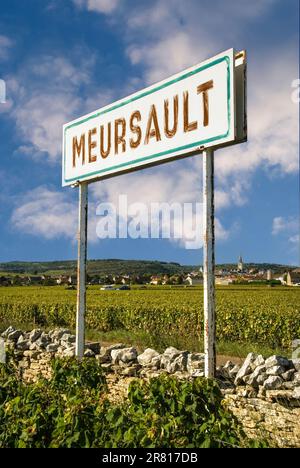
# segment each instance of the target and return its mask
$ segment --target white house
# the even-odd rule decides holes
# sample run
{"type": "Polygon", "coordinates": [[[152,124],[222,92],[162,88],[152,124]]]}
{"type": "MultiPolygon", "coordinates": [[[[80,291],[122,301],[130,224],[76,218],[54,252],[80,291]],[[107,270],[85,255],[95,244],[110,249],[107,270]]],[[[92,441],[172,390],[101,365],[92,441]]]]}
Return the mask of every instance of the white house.
{"type": "Polygon", "coordinates": [[[189,275],[185,278],[184,283],[188,284],[188,286],[194,286],[203,285],[203,279],[200,278],[196,278],[189,275]]]}

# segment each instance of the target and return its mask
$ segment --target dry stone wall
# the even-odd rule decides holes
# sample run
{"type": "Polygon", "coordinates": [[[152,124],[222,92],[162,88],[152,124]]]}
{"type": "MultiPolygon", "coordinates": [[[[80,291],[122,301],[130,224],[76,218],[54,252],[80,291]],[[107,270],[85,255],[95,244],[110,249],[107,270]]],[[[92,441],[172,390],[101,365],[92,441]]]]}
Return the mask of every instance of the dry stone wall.
{"type": "Polygon", "coordinates": [[[233,413],[243,426],[244,431],[249,438],[266,440],[276,447],[285,448],[300,448],[300,400],[294,396],[291,391],[267,391],[265,396],[255,397],[247,396],[243,396],[243,392],[237,392],[236,394],[226,395],[224,402],[228,409],[233,413]]]}
{"type": "MultiPolygon", "coordinates": [[[[242,366],[237,366],[229,361],[217,370],[217,378],[224,396],[224,404],[238,419],[249,437],[255,439],[266,439],[276,446],[283,447],[300,447],[300,359],[290,360],[280,356],[272,356],[266,359],[262,356],[252,353],[247,356],[242,366]]],[[[108,347],[101,347],[99,343],[88,343],[85,350],[85,357],[96,359],[107,373],[109,380],[116,381],[109,376],[117,376],[117,380],[134,377],[147,378],[154,377],[164,373],[172,374],[181,379],[191,379],[204,376],[204,355],[200,353],[191,353],[170,347],[161,353],[149,348],[139,354],[136,348],[119,343],[108,347]]],[[[25,332],[11,327],[1,335],[4,339],[7,347],[13,351],[17,359],[20,375],[25,382],[33,382],[42,377],[51,378],[51,360],[55,358],[75,356],[75,337],[68,329],[57,329],[47,332],[36,330],[25,332]]]]}

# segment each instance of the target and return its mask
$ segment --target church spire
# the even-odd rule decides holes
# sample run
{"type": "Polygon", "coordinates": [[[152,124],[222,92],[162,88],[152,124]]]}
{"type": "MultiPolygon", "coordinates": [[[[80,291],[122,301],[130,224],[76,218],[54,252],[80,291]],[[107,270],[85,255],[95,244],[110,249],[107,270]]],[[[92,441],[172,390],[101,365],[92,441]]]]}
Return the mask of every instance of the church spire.
{"type": "Polygon", "coordinates": [[[239,256],[238,265],[238,271],[243,271],[244,267],[243,262],[242,255],[239,256]]]}

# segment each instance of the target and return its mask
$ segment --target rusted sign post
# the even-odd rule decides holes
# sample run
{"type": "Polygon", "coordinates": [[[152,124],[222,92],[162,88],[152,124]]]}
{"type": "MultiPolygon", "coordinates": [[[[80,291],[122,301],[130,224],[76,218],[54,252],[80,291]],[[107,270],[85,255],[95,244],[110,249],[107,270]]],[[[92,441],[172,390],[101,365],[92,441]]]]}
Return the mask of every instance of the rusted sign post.
{"type": "Polygon", "coordinates": [[[76,355],[78,358],[82,358],[84,354],[85,336],[85,321],[86,299],[86,272],[87,250],[87,232],[88,210],[88,183],[84,182],[79,183],[79,217],[78,222],[79,226],[78,235],[78,253],[77,276],[77,299],[76,322],[76,355]]]}
{"type": "Polygon", "coordinates": [[[215,376],[216,362],[216,328],[215,305],[215,253],[214,222],[214,151],[210,149],[203,152],[203,242],[203,252],[204,306],[204,338],[205,360],[205,377],[212,378],[215,376]]]}
{"type": "Polygon", "coordinates": [[[205,375],[212,378],[215,374],[216,354],[214,273],[214,149],[247,141],[246,96],[246,56],[245,51],[237,53],[232,48],[218,55],[125,98],[66,124],[63,128],[63,161],[62,182],[63,186],[79,185],[79,229],[78,252],[77,305],[76,338],[76,354],[80,359],[84,353],[84,319],[86,304],[87,215],[88,195],[88,183],[108,178],[186,157],[203,154],[204,208],[204,262],[205,366],[205,375]]]}

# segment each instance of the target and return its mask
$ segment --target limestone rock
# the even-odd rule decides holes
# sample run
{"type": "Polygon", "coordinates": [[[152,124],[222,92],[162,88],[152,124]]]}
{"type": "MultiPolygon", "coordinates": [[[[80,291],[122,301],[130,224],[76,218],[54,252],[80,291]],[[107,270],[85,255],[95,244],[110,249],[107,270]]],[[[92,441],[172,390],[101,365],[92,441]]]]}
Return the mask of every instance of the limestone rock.
{"type": "Polygon", "coordinates": [[[227,361],[225,365],[224,364],[223,369],[227,370],[228,368],[229,370],[232,369],[234,367],[234,363],[231,362],[233,361],[228,360],[230,361],[227,361]]]}
{"type": "Polygon", "coordinates": [[[119,364],[121,360],[122,362],[123,363],[127,363],[135,361],[137,357],[137,351],[135,348],[131,347],[132,348],[115,349],[111,351],[111,356],[113,365],[114,364],[119,364]]]}
{"type": "Polygon", "coordinates": [[[97,356],[97,360],[102,364],[111,362],[112,359],[111,352],[115,350],[118,350],[126,348],[126,345],[121,343],[119,343],[106,347],[101,347],[100,352],[101,353],[97,356]]]}
{"type": "Polygon", "coordinates": [[[55,329],[49,332],[49,335],[53,341],[54,340],[60,341],[64,335],[70,335],[72,334],[70,330],[69,329],[59,328],[60,329],[55,329]]]}
{"type": "Polygon", "coordinates": [[[191,375],[195,375],[195,371],[203,371],[204,367],[205,355],[201,353],[189,353],[187,359],[187,370],[191,375]]]}
{"type": "Polygon", "coordinates": [[[240,397],[249,398],[251,398],[256,397],[257,393],[252,387],[248,386],[243,386],[241,387],[237,387],[236,390],[236,395],[240,397]]]}
{"type": "Polygon", "coordinates": [[[68,348],[63,351],[63,355],[66,357],[71,357],[75,356],[75,346],[72,346],[68,348]]]}
{"type": "Polygon", "coordinates": [[[231,361],[227,361],[225,365],[221,366],[216,368],[216,378],[222,380],[226,380],[230,379],[230,371],[236,366],[231,361]]]}
{"type": "Polygon", "coordinates": [[[16,346],[18,350],[23,351],[29,350],[30,346],[30,341],[28,340],[21,340],[20,342],[19,340],[16,346]]]}
{"type": "Polygon", "coordinates": [[[236,385],[240,385],[243,381],[246,376],[250,374],[254,371],[254,363],[256,360],[258,356],[254,353],[249,353],[241,368],[236,377],[235,382],[236,385]]]}
{"type": "Polygon", "coordinates": [[[293,366],[296,370],[298,373],[300,370],[300,359],[292,359],[292,361],[291,361],[293,366]]]}
{"type": "Polygon", "coordinates": [[[71,344],[75,343],[76,339],[76,337],[75,336],[71,334],[65,333],[61,338],[61,342],[68,344],[71,344]]]}
{"type": "Polygon", "coordinates": [[[266,373],[267,375],[280,376],[284,374],[285,372],[285,368],[281,366],[272,366],[274,367],[267,368],[266,373]]]}
{"type": "Polygon", "coordinates": [[[296,369],[291,369],[287,371],[282,374],[281,377],[287,382],[291,381],[293,378],[296,371],[294,370],[296,369]]]}
{"type": "Polygon", "coordinates": [[[134,364],[133,366],[127,367],[121,372],[123,376],[131,377],[135,377],[138,376],[139,371],[141,368],[141,366],[137,364],[134,364]]]}
{"type": "Polygon", "coordinates": [[[204,373],[203,369],[202,372],[199,368],[197,371],[197,369],[191,372],[188,373],[192,376],[191,377],[195,378],[200,377],[204,377],[204,373]]]}
{"type": "Polygon", "coordinates": [[[33,360],[36,360],[38,358],[40,353],[38,351],[26,350],[26,352],[25,350],[23,354],[25,358],[26,357],[27,357],[33,360]]]}
{"type": "Polygon", "coordinates": [[[291,381],[287,381],[283,383],[283,388],[289,390],[293,390],[299,386],[299,383],[297,382],[291,381]]]}
{"type": "Polygon", "coordinates": [[[132,362],[137,360],[137,356],[138,356],[137,350],[133,347],[129,348],[126,348],[122,350],[121,354],[120,359],[123,363],[127,363],[132,362]]]}
{"type": "Polygon", "coordinates": [[[248,386],[254,387],[252,386],[254,385],[250,385],[250,381],[252,380],[251,377],[251,373],[250,375],[246,375],[243,379],[243,382],[248,386]]]}
{"type": "Polygon", "coordinates": [[[270,357],[265,361],[266,368],[268,369],[276,366],[280,366],[285,368],[288,369],[290,368],[290,361],[286,358],[276,355],[274,355],[270,357]]]}
{"type": "Polygon", "coordinates": [[[268,377],[266,373],[263,373],[259,375],[256,380],[257,384],[259,387],[263,386],[265,381],[269,378],[268,377]]]}
{"type": "Polygon", "coordinates": [[[14,327],[10,326],[1,334],[1,336],[2,338],[7,339],[9,334],[13,333],[13,332],[17,330],[14,327]]]}
{"type": "Polygon", "coordinates": [[[265,389],[266,390],[276,390],[281,388],[283,383],[283,380],[278,376],[269,376],[266,381],[265,381],[263,386],[265,389]]]}
{"type": "Polygon", "coordinates": [[[31,331],[29,335],[29,339],[31,342],[32,343],[39,339],[42,334],[42,330],[38,329],[35,329],[31,331]]]}
{"type": "Polygon", "coordinates": [[[15,330],[13,331],[7,335],[7,339],[12,342],[17,343],[18,339],[23,335],[23,332],[20,330],[15,330]]]}
{"type": "Polygon", "coordinates": [[[300,386],[299,386],[295,388],[293,392],[293,398],[298,399],[300,399],[300,386]]]}
{"type": "Polygon", "coordinates": [[[52,344],[47,345],[46,350],[47,352],[52,353],[56,353],[58,351],[59,345],[54,343],[50,343],[52,344]]]}
{"type": "MultiPolygon", "coordinates": [[[[152,362],[154,358],[158,358],[160,356],[158,352],[153,349],[149,348],[147,348],[144,352],[137,357],[137,359],[140,365],[150,367],[152,367],[152,362]]],[[[157,364],[158,361],[156,360],[155,364],[157,364]]]]}
{"type": "Polygon", "coordinates": [[[112,367],[111,363],[105,363],[101,365],[102,369],[106,372],[110,372],[112,371],[112,367]]]}
{"type": "Polygon", "coordinates": [[[229,374],[229,378],[234,380],[235,379],[237,375],[240,370],[241,367],[239,365],[235,365],[228,373],[229,374]]]}
{"type": "MultiPolygon", "coordinates": [[[[255,388],[259,386],[258,380],[259,377],[266,374],[266,368],[264,364],[257,367],[256,368],[252,374],[251,373],[248,380],[245,380],[247,384],[255,388]]],[[[260,382],[261,382],[261,378],[259,381],[260,382]]]]}
{"type": "Polygon", "coordinates": [[[51,339],[48,337],[44,335],[40,335],[42,336],[31,345],[35,345],[35,348],[33,349],[38,349],[45,350],[48,345],[51,344],[51,339]]]}
{"type": "Polygon", "coordinates": [[[294,374],[293,379],[294,382],[299,382],[300,385],[300,372],[298,372],[294,374]]]}
{"type": "Polygon", "coordinates": [[[164,352],[162,356],[161,362],[161,366],[162,368],[166,368],[168,364],[169,364],[175,360],[181,353],[182,352],[173,347],[168,347],[164,352]]]}
{"type": "Polygon", "coordinates": [[[88,348],[89,349],[86,349],[84,353],[84,357],[89,358],[95,357],[95,353],[94,352],[92,349],[88,348]]]}
{"type": "Polygon", "coordinates": [[[36,343],[35,341],[34,343],[30,343],[29,350],[32,351],[38,351],[39,349],[39,347],[36,343]]]}
{"type": "Polygon", "coordinates": [[[98,342],[91,342],[93,343],[89,343],[85,345],[86,349],[89,349],[93,351],[94,355],[96,355],[100,354],[100,343],[98,342]]]}
{"type": "Polygon", "coordinates": [[[264,365],[265,364],[265,360],[262,355],[258,355],[256,359],[253,364],[253,367],[256,368],[264,365]]]}
{"type": "Polygon", "coordinates": [[[167,363],[166,367],[165,367],[168,373],[183,372],[185,372],[187,369],[188,356],[188,352],[183,352],[173,360],[171,362],[167,363]]]}
{"type": "Polygon", "coordinates": [[[161,355],[157,355],[159,356],[153,358],[151,362],[151,368],[154,370],[158,370],[160,369],[161,361],[161,355]]]}

